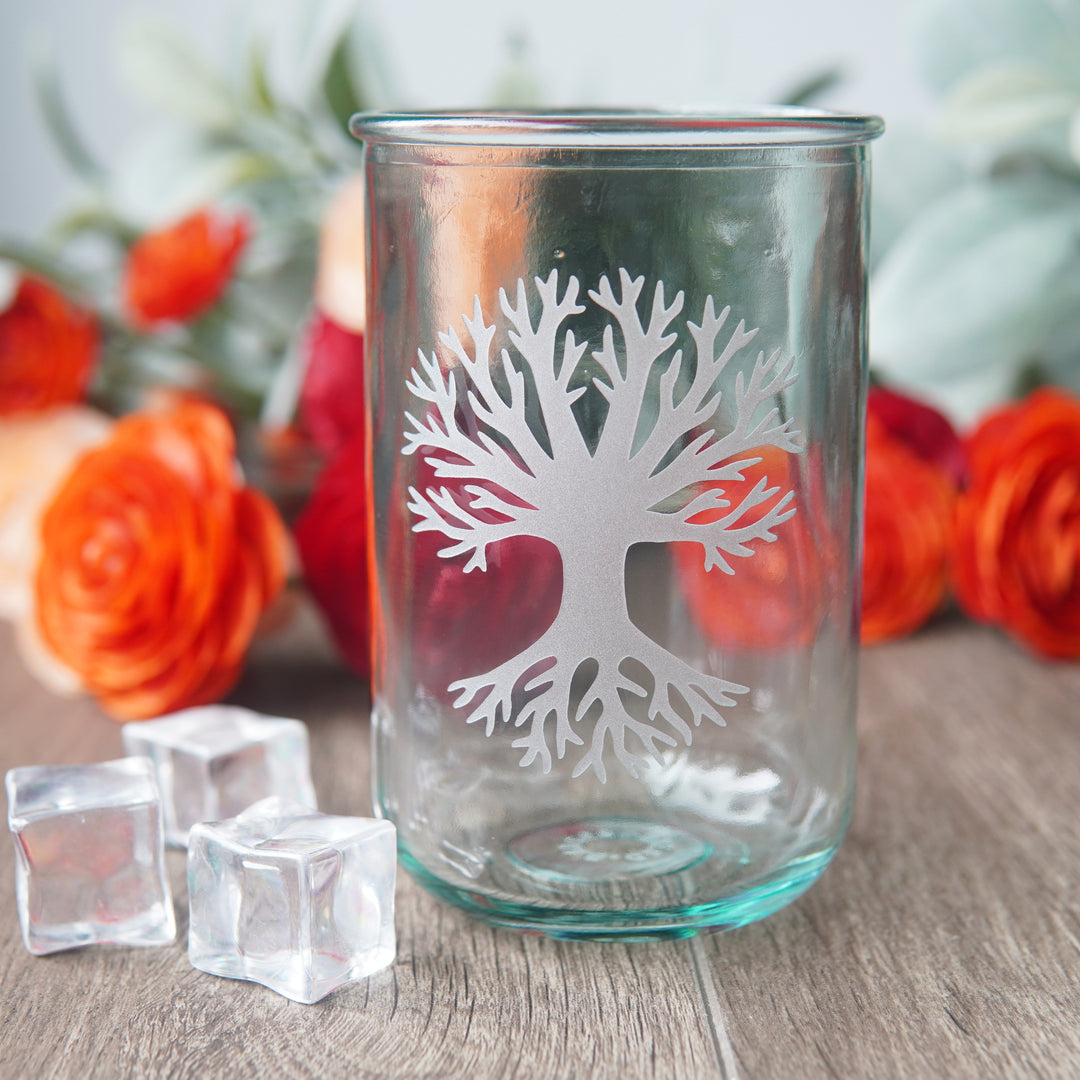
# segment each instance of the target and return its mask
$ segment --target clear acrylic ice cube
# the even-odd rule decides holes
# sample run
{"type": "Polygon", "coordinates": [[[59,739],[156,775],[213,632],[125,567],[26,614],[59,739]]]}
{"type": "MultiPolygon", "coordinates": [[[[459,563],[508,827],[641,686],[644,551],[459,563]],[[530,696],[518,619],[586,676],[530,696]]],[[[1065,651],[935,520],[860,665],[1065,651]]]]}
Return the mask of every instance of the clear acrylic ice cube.
{"type": "Polygon", "coordinates": [[[327,815],[270,797],[231,820],[194,825],[188,845],[188,879],[190,914],[189,959],[193,966],[210,974],[258,982],[294,1001],[312,1004],[343,985],[364,978],[391,963],[395,955],[394,896],[396,869],[396,829],[389,821],[327,815]]]}
{"type": "Polygon", "coordinates": [[[171,846],[186,847],[189,828],[196,823],[233,817],[258,800],[274,795],[312,807],[317,805],[310,774],[307,727],[298,720],[266,716],[237,706],[214,705],[189,709],[155,720],[126,723],[121,731],[126,753],[150,757],[156,768],[164,810],[166,842],[171,846]]]}
{"type": "Polygon", "coordinates": [[[23,938],[29,952],[40,955],[90,944],[163,945],[175,940],[176,926],[171,893],[165,869],[161,802],[151,762],[146,758],[132,757],[93,765],[20,767],[7,771],[8,821],[16,849],[16,898],[23,938]]]}

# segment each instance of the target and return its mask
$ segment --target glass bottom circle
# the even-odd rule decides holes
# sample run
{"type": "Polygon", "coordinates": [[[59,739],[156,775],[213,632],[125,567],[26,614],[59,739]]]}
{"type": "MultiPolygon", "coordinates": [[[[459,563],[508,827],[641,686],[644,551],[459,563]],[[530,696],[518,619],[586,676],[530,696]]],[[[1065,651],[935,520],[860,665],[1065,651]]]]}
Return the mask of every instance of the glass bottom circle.
{"type": "Polygon", "coordinates": [[[696,865],[711,854],[712,847],[693,834],[659,823],[619,817],[597,817],[523,832],[506,844],[507,859],[519,870],[544,877],[584,883],[596,883],[675,873],[696,865]]]}

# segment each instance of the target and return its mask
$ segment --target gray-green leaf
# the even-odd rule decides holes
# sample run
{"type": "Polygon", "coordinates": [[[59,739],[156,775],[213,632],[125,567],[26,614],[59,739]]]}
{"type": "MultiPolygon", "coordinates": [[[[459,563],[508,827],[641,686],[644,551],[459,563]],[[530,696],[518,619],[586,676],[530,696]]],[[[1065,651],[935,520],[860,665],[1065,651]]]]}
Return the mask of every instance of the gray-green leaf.
{"type": "Polygon", "coordinates": [[[230,128],[237,120],[236,104],[225,81],[197,52],[186,38],[159,20],[137,17],[122,24],[118,44],[120,69],[132,88],[149,103],[184,123],[206,130],[230,128]]]}
{"type": "Polygon", "coordinates": [[[1003,142],[1029,134],[1052,124],[1064,122],[1080,104],[1080,85],[1034,67],[1018,64],[1001,64],[980,69],[962,80],[948,96],[937,127],[943,138],[958,142],[1003,142]]]}
{"type": "Polygon", "coordinates": [[[1077,302],[1070,272],[1080,258],[1080,194],[1074,186],[1043,176],[1030,175],[973,182],[935,204],[895,244],[871,280],[871,358],[875,366],[897,380],[916,387],[978,375],[984,383],[1002,384],[1039,350],[1064,311],[1077,302]]]}
{"type": "Polygon", "coordinates": [[[944,94],[975,71],[1004,64],[1023,65],[1063,79],[1075,79],[1080,69],[1080,6],[1071,0],[924,0],[914,8],[912,44],[925,80],[932,90],[944,94]]]}

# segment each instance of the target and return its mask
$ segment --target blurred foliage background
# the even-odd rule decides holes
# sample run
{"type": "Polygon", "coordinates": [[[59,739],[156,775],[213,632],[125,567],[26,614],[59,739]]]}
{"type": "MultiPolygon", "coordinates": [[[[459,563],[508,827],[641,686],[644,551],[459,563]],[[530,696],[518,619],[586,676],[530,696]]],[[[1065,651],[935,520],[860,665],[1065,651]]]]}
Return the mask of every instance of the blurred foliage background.
{"type": "Polygon", "coordinates": [[[33,84],[37,112],[72,179],[60,210],[43,234],[0,217],[0,250],[11,262],[44,272],[104,313],[107,341],[97,392],[119,403],[147,382],[190,380],[194,364],[212,371],[242,412],[284,422],[295,400],[297,337],[310,301],[319,221],[330,194],[358,165],[358,148],[343,129],[348,114],[363,107],[565,104],[584,100],[673,106],[678,93],[698,108],[751,99],[801,100],[883,111],[891,130],[875,148],[871,354],[876,372],[967,421],[990,405],[1047,380],[1080,389],[1080,0],[920,0],[902,7],[905,48],[897,46],[896,12],[871,18],[854,5],[829,0],[802,52],[791,48],[805,17],[792,3],[767,3],[752,17],[727,5],[679,4],[662,18],[648,5],[605,5],[576,19],[558,2],[539,15],[476,3],[432,21],[413,10],[412,28],[387,43],[385,15],[352,0],[308,4],[233,4],[221,37],[209,44],[177,28],[175,5],[125,11],[113,28],[114,50],[99,62],[138,104],[143,118],[120,148],[95,142],[77,78],[38,41],[19,75],[33,84]],[[255,219],[253,240],[227,298],[206,316],[173,334],[132,335],[121,318],[108,319],[119,253],[141,232],[209,203],[242,205],[255,219]]]}

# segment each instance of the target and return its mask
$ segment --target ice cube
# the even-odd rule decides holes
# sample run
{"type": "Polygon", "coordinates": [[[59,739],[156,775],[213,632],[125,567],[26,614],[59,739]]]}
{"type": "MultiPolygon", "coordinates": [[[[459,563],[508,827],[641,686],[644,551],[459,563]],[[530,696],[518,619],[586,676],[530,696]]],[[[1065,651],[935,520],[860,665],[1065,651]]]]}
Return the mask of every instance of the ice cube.
{"type": "Polygon", "coordinates": [[[162,945],[175,940],[176,928],[171,892],[165,870],[161,803],[152,764],[146,757],[131,757],[93,765],[20,767],[7,771],[8,822],[16,849],[16,885],[17,905],[24,942],[31,953],[41,955],[89,944],[162,945]]]}
{"type": "Polygon", "coordinates": [[[389,821],[328,815],[276,798],[266,798],[231,820],[194,825],[187,850],[190,917],[189,958],[193,966],[210,974],[259,982],[291,1000],[312,1004],[341,986],[367,976],[391,963],[395,955],[394,894],[396,867],[396,829],[389,821]]]}
{"type": "Polygon", "coordinates": [[[265,716],[241,707],[216,705],[188,709],[156,720],[126,723],[121,731],[127,754],[149,756],[155,765],[163,802],[166,842],[171,846],[186,847],[189,828],[195,823],[233,817],[260,799],[275,795],[315,808],[316,802],[310,774],[307,727],[298,720],[265,716]]]}

